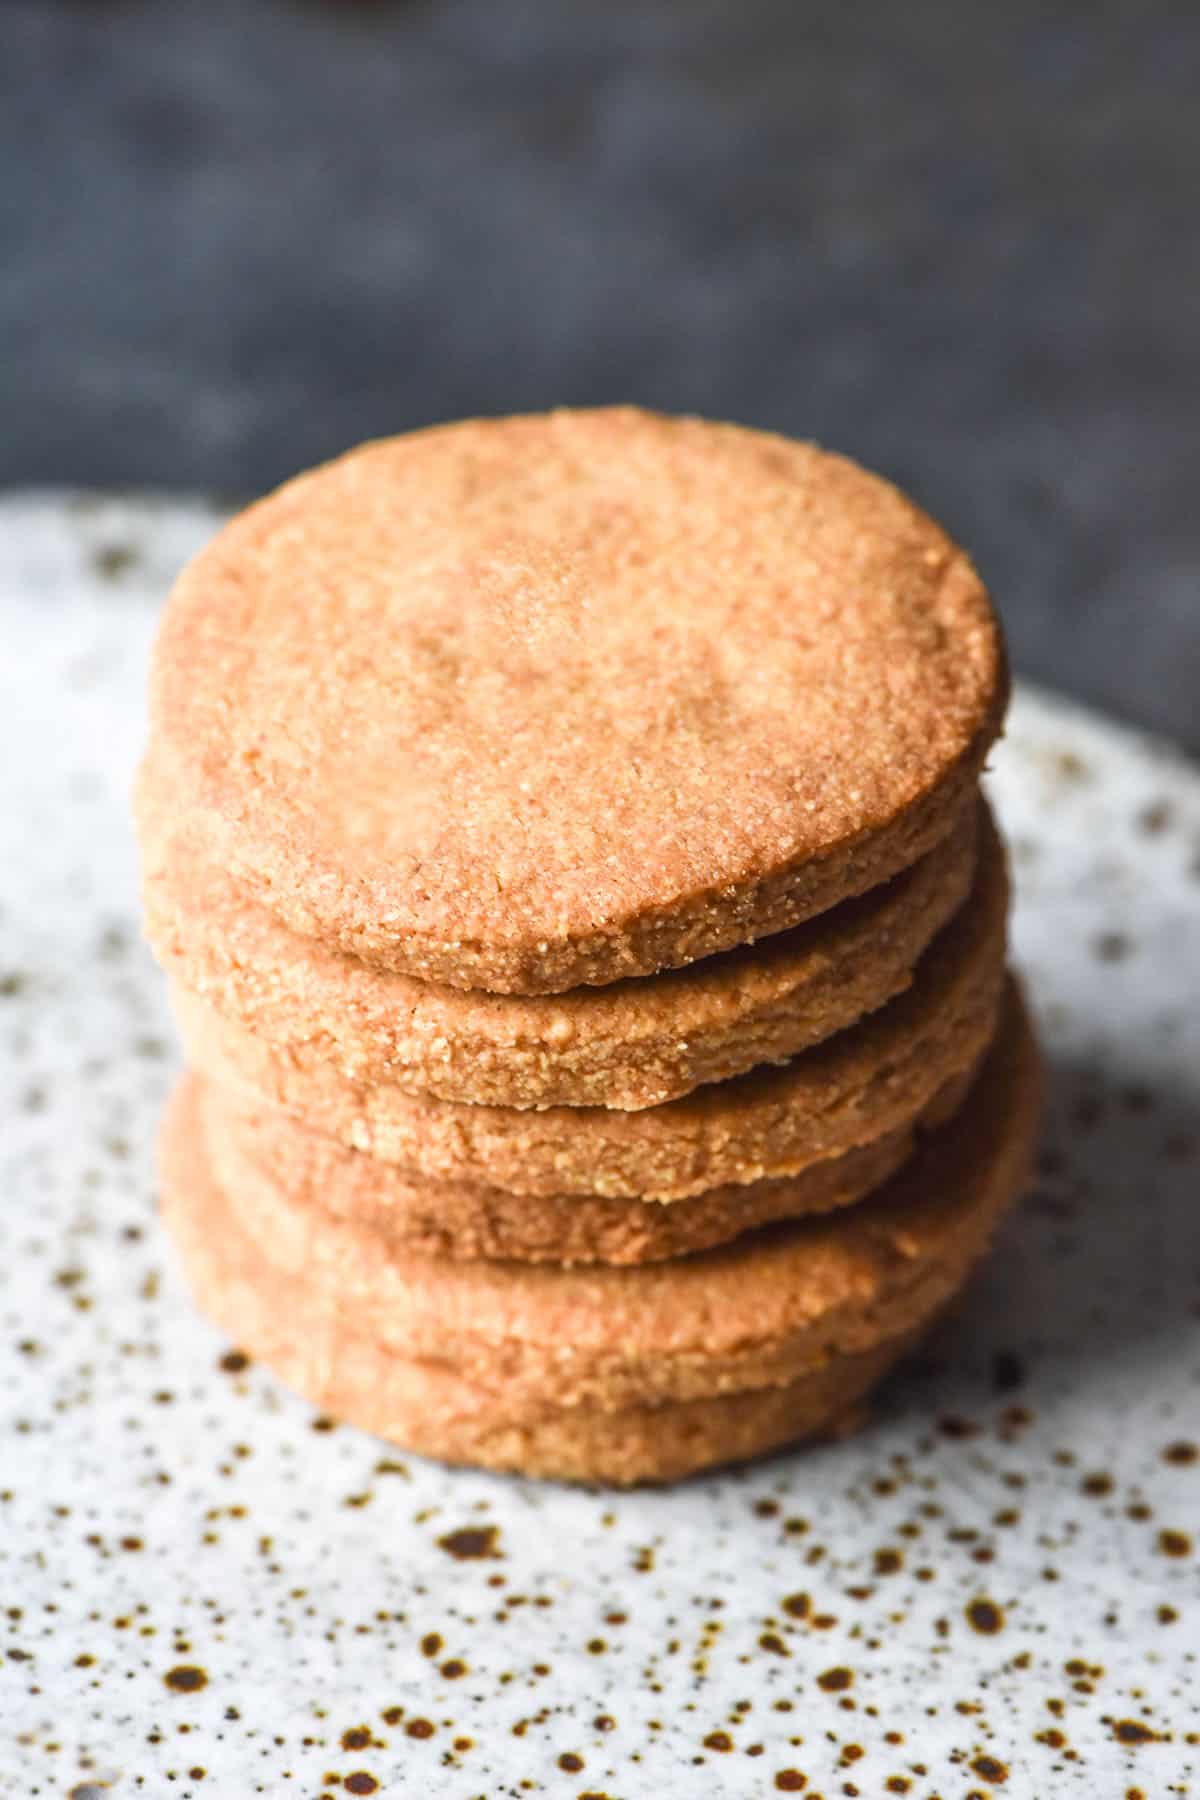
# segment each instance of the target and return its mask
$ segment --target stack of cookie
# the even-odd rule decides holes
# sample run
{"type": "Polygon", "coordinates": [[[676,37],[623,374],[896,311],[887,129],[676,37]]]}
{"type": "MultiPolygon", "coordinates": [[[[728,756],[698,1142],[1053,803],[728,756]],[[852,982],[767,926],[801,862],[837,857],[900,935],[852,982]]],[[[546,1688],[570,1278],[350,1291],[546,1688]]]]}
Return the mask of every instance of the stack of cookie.
{"type": "Polygon", "coordinates": [[[668,1478],[840,1426],[960,1289],[1025,1176],[1037,1107],[1037,1052],[1005,963],[1007,871],[977,780],[1008,696],[1003,647],[986,596],[965,556],[897,490],[834,455],[761,433],[620,409],[465,423],[368,446],[291,484],[231,522],[182,575],[162,621],[151,682],[151,738],[137,793],[148,935],[168,973],[191,1064],[163,1130],[163,1207],[200,1300],[238,1342],[322,1407],[421,1453],[508,1469],[619,1482],[668,1478]]]}

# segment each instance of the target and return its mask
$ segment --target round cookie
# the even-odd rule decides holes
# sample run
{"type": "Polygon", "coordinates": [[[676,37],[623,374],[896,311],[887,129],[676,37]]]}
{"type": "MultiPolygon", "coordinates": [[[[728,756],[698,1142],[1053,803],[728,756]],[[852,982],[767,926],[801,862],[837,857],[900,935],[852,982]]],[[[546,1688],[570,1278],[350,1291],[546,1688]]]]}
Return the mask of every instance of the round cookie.
{"type": "Polygon", "coordinates": [[[511,1106],[596,1105],[637,1110],[799,1053],[886,1003],[910,983],[914,964],[966,897],[974,868],[980,809],[975,799],[944,841],[892,880],[791,930],[670,972],[547,997],[495,995],[434,985],[331,951],[281,925],[266,908],[246,901],[228,876],[197,855],[164,795],[144,806],[143,889],[146,933],[168,973],[226,1017],[293,1056],[299,1065],[320,1059],[362,1084],[387,1083],[455,1102],[511,1106]]]}
{"type": "MultiPolygon", "coordinates": [[[[203,1091],[180,1104],[199,1108],[212,1173],[219,1186],[260,1217],[273,1206],[316,1207],[379,1232],[393,1249],[416,1255],[542,1262],[632,1264],[656,1261],[713,1247],[761,1225],[847,1206],[882,1185],[912,1153],[916,1130],[905,1126],[841,1156],[819,1161],[795,1176],[721,1188],[670,1204],[592,1195],[529,1196],[476,1185],[420,1179],[304,1126],[287,1114],[240,1092],[196,1083],[203,1091]]],[[[928,1130],[950,1117],[967,1090],[969,1073],[946,1083],[916,1124],[928,1130]]]]}
{"type": "Polygon", "coordinates": [[[323,1318],[310,1331],[296,1329],[307,1303],[300,1292],[281,1302],[261,1289],[254,1254],[241,1254],[235,1233],[214,1235],[200,1210],[176,1207],[170,1220],[196,1300],[241,1346],[269,1365],[287,1385],[329,1414],[431,1459],[552,1479],[623,1486],[672,1481],[802,1440],[843,1434],[862,1422],[862,1397],[920,1340],[920,1331],[889,1340],[859,1355],[834,1357],[790,1384],[697,1400],[613,1409],[573,1407],[520,1418],[489,1405],[461,1379],[430,1359],[410,1360],[381,1350],[361,1337],[333,1335],[323,1318]]]}
{"type": "Polygon", "coordinates": [[[163,1211],[205,1306],[245,1349],[272,1362],[316,1403],[427,1454],[580,1478],[651,1479],[744,1455],[825,1423],[862,1390],[959,1290],[1026,1176],[1035,1136],[1040,1088],[1036,1047],[1014,988],[998,1041],[967,1103],[876,1199],[835,1215],[756,1233],[722,1250],[639,1269],[577,1270],[417,1259],[391,1254],[378,1235],[298,1215],[290,1232],[265,1232],[212,1180],[191,1088],[180,1089],[162,1139],[163,1211]],[[691,1419],[694,1454],[689,1459],[674,1429],[691,1419]],[[652,1422],[632,1415],[662,1413],[662,1460],[652,1422]],[[703,1413],[670,1416],[676,1406],[708,1407],[703,1413]]]}
{"type": "Polygon", "coordinates": [[[817,447],[726,425],[617,409],[466,422],[366,446],[289,484],[230,522],[181,575],[164,615],[151,671],[151,762],[213,862],[292,928],[385,967],[456,986],[538,994],[657,972],[782,929],[886,880],[930,849],[958,817],[1004,714],[1008,676],[997,622],[969,560],[932,521],[888,483],[817,447]]]}
{"type": "Polygon", "coordinates": [[[990,1038],[1002,980],[1008,889],[1003,852],[994,836],[983,844],[971,897],[922,958],[911,987],[881,1010],[776,1069],[758,1070],[640,1112],[558,1107],[539,1111],[459,1104],[408,1093],[396,1086],[350,1082],[318,1056],[276,1050],[178,988],[173,999],[191,1063],[220,1086],[247,1084],[259,1095],[343,1141],[421,1176],[546,1196],[581,1193],[675,1200],[725,1185],[786,1176],[912,1123],[945,1082],[972,1065],[990,1038]]]}

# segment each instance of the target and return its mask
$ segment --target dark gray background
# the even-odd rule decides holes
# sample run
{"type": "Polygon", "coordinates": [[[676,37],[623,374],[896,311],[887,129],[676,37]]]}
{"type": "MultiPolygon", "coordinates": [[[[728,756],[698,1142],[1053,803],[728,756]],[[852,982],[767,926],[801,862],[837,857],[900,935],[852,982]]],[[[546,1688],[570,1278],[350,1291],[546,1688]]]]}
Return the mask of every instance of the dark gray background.
{"type": "Polygon", "coordinates": [[[0,1],[0,483],[145,484],[246,494],[366,436],[465,413],[628,398],[779,427],[841,446],[909,487],[972,547],[1001,604],[1020,668],[1200,746],[1200,18],[1196,0],[1076,3],[863,0],[825,6],[797,0],[339,0],[0,1]]]}

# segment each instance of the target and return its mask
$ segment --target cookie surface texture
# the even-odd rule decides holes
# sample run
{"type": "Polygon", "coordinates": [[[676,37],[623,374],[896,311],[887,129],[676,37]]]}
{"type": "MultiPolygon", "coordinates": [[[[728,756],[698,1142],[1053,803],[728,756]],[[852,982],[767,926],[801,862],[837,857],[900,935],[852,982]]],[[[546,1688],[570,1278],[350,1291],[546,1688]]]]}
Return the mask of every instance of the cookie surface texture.
{"type": "Polygon", "coordinates": [[[987,597],[967,558],[930,519],[885,481],[812,446],[727,425],[608,409],[466,422],[366,446],[291,483],[230,522],[182,574],[164,615],[151,675],[152,765],[211,861],[290,928],[384,967],[453,986],[535,994],[651,973],[781,930],[888,879],[934,846],[961,815],[1008,696],[1004,651],[987,597]]]}

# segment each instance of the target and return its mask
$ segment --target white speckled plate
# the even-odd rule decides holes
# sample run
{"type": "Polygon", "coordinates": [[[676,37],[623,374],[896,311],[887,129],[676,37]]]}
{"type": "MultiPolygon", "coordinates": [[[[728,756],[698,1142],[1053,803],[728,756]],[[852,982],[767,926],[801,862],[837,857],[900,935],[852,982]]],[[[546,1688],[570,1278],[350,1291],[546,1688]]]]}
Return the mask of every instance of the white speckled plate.
{"type": "Polygon", "coordinates": [[[175,568],[215,524],[204,507],[50,499],[0,501],[0,1793],[6,1796],[327,1795],[644,1797],[729,1795],[1100,1796],[1185,1794],[1200,1763],[1196,1687],[1200,1617],[1200,778],[1171,753],[1041,695],[1021,694],[991,782],[1014,843],[1021,898],[1014,933],[1052,1056],[1052,1096],[1040,1181],[926,1368],[891,1385],[875,1427],[854,1442],[667,1491],[622,1497],[441,1470],[317,1418],[194,1316],[155,1222],[151,1147],[175,1061],[159,977],[139,943],[126,792],[141,733],[144,662],[155,609],[175,568]]]}

